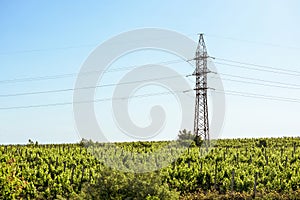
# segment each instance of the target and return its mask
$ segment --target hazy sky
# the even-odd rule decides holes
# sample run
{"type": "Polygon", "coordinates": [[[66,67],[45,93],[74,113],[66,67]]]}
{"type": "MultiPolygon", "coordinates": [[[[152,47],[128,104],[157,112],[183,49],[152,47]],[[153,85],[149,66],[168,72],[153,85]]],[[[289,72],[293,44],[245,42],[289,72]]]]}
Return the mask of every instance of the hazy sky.
{"type": "MultiPolygon", "coordinates": [[[[196,41],[200,32],[205,33],[205,39],[209,55],[215,57],[296,71],[300,71],[299,55],[300,51],[300,2],[296,0],[292,1],[287,0],[269,1],[256,0],[242,1],[176,1],[32,1],[0,1],[0,131],[0,143],[26,143],[30,139],[44,143],[76,142],[81,138],[76,129],[71,105],[36,108],[3,110],[2,108],[8,107],[67,102],[72,102],[72,92],[39,94],[35,95],[3,97],[3,95],[9,94],[70,88],[74,88],[75,76],[36,81],[15,81],[7,82],[6,80],[74,73],[78,73],[82,64],[90,54],[98,45],[117,34],[139,28],[152,27],[170,29],[183,34],[196,41]]],[[[295,103],[226,95],[226,117],[221,138],[249,137],[300,136],[299,120],[300,116],[300,103],[295,103]]],[[[223,79],[224,89],[228,91],[234,91],[289,98],[300,99],[300,90],[266,86],[230,81],[231,79],[247,81],[244,79],[222,76],[226,74],[289,84],[300,85],[299,75],[292,75],[251,70],[220,64],[225,61],[216,60],[215,64],[223,79]]],[[[160,55],[144,52],[143,59],[138,59],[138,54],[129,59],[124,58],[114,67],[146,63],[157,62],[176,58],[166,55],[160,55]]],[[[109,117],[109,111],[101,111],[101,105],[97,105],[99,119],[109,117]]],[[[180,72],[186,73],[191,72],[192,68],[188,68],[180,72]]],[[[114,75],[108,75],[107,80],[113,80],[114,75]]],[[[179,69],[181,65],[177,64],[172,67],[179,69]]],[[[104,98],[100,93],[97,97],[104,98]]],[[[106,127],[107,132],[111,131],[106,127]]]]}

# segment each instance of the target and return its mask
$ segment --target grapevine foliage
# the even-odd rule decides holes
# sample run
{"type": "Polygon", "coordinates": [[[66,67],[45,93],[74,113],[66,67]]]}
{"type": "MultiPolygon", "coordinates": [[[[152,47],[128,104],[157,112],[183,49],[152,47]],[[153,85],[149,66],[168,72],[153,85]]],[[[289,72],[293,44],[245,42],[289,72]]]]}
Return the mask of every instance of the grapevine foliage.
{"type": "Polygon", "coordinates": [[[254,186],[256,186],[257,195],[284,198],[294,198],[288,195],[300,195],[300,138],[270,138],[268,139],[228,139],[215,141],[213,145],[206,154],[206,149],[193,145],[184,149],[174,141],[169,149],[162,148],[169,142],[151,142],[117,143],[117,149],[108,144],[95,144],[90,141],[93,152],[83,144],[41,145],[36,144],[0,146],[0,199],[176,199],[180,198],[199,199],[214,195],[227,195],[229,199],[234,197],[229,195],[237,194],[243,199],[253,195],[254,186]],[[172,162],[167,166],[156,171],[142,174],[137,174],[133,172],[122,172],[111,168],[105,164],[117,160],[117,164],[129,169],[135,164],[128,156],[137,151],[141,155],[134,159],[146,167],[150,161],[158,166],[164,161],[175,156],[180,152],[184,152],[178,159],[172,162]],[[148,155],[158,150],[162,151],[159,157],[148,157],[142,155],[148,155]],[[100,160],[94,155],[102,155],[100,160]]]}

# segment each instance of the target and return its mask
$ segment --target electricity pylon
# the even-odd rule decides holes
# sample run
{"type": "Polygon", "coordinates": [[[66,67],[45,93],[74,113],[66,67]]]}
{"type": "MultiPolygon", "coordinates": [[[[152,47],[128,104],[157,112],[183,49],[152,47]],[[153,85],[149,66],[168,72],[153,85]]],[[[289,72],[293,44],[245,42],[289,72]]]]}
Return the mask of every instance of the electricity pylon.
{"type": "Polygon", "coordinates": [[[211,72],[207,69],[207,62],[208,56],[206,46],[204,40],[203,34],[200,34],[199,38],[199,42],[197,48],[195,58],[196,64],[196,68],[193,74],[196,78],[196,84],[195,89],[194,89],[196,93],[195,104],[194,127],[194,132],[197,138],[202,138],[205,146],[207,149],[210,145],[209,127],[208,110],[208,106],[207,89],[208,91],[207,74],[211,72]]]}

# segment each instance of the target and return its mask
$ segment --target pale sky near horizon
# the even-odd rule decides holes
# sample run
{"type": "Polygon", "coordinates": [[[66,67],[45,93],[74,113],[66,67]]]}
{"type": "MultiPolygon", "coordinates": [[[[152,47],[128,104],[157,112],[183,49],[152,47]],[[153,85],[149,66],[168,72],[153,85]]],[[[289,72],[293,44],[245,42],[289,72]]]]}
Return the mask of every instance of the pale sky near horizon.
{"type": "MultiPolygon", "coordinates": [[[[173,30],[187,36],[197,43],[198,37],[197,33],[204,32],[209,56],[226,59],[289,70],[292,75],[260,70],[256,71],[220,64],[225,61],[215,60],[215,66],[223,79],[224,89],[228,91],[235,91],[288,98],[299,99],[299,102],[277,101],[258,98],[249,98],[240,96],[226,95],[226,116],[221,138],[300,136],[300,129],[298,119],[300,119],[300,82],[299,78],[300,64],[299,60],[300,48],[300,2],[296,0],[259,0],[237,1],[232,0],[224,1],[176,1],[107,1],[39,1],[29,0],[27,1],[0,1],[0,140],[0,144],[17,143],[26,144],[29,139],[43,143],[66,143],[79,141],[81,136],[76,129],[71,105],[35,108],[5,110],[1,108],[67,102],[72,102],[72,92],[50,93],[35,95],[3,97],[7,94],[22,93],[70,88],[74,87],[76,76],[72,76],[36,81],[16,81],[6,82],[8,80],[78,73],[82,64],[94,49],[103,42],[118,34],[135,29],[151,27],[173,30]],[[245,83],[254,81],[223,76],[221,74],[226,74],[283,83],[293,85],[297,88],[289,89],[285,87],[274,87],[245,83]],[[232,79],[245,82],[233,82],[232,79]]],[[[124,59],[115,67],[157,62],[175,59],[175,56],[159,55],[150,51],[148,58],[145,51],[144,57],[139,58],[137,54],[132,56],[130,61],[124,59]]],[[[98,111],[99,118],[111,117],[109,111],[98,111]]],[[[171,66],[177,69],[182,65],[178,63],[171,66]]],[[[192,68],[188,68],[182,73],[189,73],[192,68]]],[[[118,141],[117,137],[111,137],[111,140],[118,141]]],[[[107,80],[111,79],[113,75],[108,75],[107,80]]],[[[140,120],[139,113],[135,119],[140,120]]],[[[165,136],[160,139],[171,139],[165,136]]],[[[106,98],[98,94],[98,98],[106,98]]],[[[109,128],[104,129],[109,132],[109,128]]]]}

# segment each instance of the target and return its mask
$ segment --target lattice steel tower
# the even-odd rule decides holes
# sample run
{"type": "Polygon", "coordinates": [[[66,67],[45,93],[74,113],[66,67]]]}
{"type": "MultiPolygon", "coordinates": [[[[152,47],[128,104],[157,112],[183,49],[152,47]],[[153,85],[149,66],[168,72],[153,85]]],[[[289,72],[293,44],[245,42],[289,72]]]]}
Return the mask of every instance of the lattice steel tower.
{"type": "Polygon", "coordinates": [[[196,78],[196,85],[194,90],[196,91],[195,105],[194,132],[196,136],[202,138],[206,147],[210,145],[209,129],[208,110],[208,106],[207,89],[208,91],[207,74],[210,72],[207,67],[207,62],[208,56],[205,43],[204,40],[203,34],[200,34],[199,38],[199,42],[197,48],[195,58],[196,64],[196,68],[193,74],[196,78]]]}

